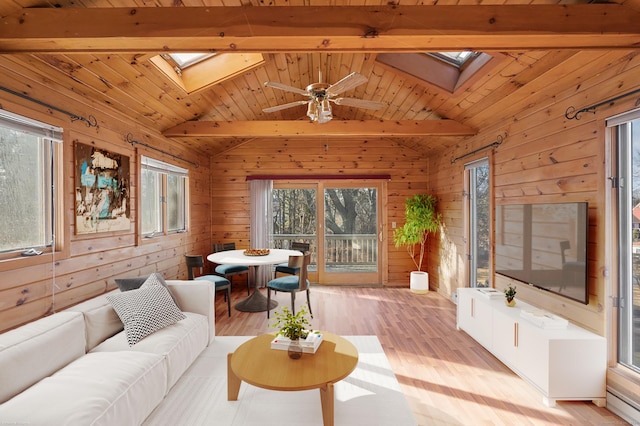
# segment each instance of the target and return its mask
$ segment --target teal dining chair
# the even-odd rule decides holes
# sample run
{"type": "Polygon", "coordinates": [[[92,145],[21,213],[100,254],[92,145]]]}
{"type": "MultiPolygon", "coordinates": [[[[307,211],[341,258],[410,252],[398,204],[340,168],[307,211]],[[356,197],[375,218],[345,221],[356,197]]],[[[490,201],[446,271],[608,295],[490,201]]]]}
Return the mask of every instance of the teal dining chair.
{"type": "Polygon", "coordinates": [[[185,255],[187,267],[188,277],[189,280],[205,280],[213,282],[215,285],[215,291],[225,291],[225,300],[228,306],[228,316],[231,317],[231,295],[230,297],[231,284],[229,280],[223,277],[216,275],[202,275],[196,277],[193,271],[194,268],[198,268],[202,271],[204,264],[203,256],[199,255],[185,255]]]}
{"type": "MultiPolygon", "coordinates": [[[[245,274],[247,275],[247,289],[249,295],[250,293],[250,286],[248,274],[249,272],[249,267],[245,265],[225,264],[218,264],[215,268],[215,273],[229,280],[230,283],[233,283],[233,276],[245,274]]],[[[232,243],[214,244],[212,246],[213,252],[215,253],[223,251],[234,250],[236,249],[235,242],[230,242],[232,243]]]]}
{"type": "MultiPolygon", "coordinates": [[[[299,268],[293,268],[289,267],[288,262],[287,262],[276,265],[274,275],[275,279],[278,277],[278,273],[291,275],[295,275],[299,272],[299,268]]],[[[292,242],[290,248],[292,250],[296,250],[302,253],[309,252],[310,250],[310,243],[292,242]]]]}
{"type": "MultiPolygon", "coordinates": [[[[295,315],[295,296],[297,292],[306,291],[307,302],[311,318],[313,318],[313,314],[311,309],[308,274],[308,266],[310,262],[311,254],[307,250],[302,256],[297,255],[289,256],[288,266],[291,268],[297,268],[298,273],[294,275],[288,275],[271,280],[267,285],[267,306],[270,306],[271,294],[271,290],[291,293],[291,311],[295,315]]],[[[267,318],[270,318],[270,309],[267,307],[267,318]]]]}

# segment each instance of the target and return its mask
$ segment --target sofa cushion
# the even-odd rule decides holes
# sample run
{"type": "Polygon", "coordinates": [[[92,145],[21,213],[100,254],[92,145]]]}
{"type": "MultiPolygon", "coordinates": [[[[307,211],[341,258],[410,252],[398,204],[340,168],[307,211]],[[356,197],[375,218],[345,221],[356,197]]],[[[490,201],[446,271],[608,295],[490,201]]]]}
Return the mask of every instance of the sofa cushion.
{"type": "Polygon", "coordinates": [[[116,335],[94,348],[92,352],[113,352],[130,350],[158,354],[164,356],[167,370],[167,389],[171,388],[208,344],[209,330],[207,316],[185,312],[185,319],[164,328],[148,336],[133,346],[129,346],[124,332],[116,335]]]}
{"type": "MultiPolygon", "coordinates": [[[[9,399],[45,377],[50,375],[74,360],[84,355],[85,351],[85,323],[81,313],[73,312],[60,312],[25,325],[13,330],[0,334],[0,404],[9,399]]],[[[0,423],[5,420],[0,415],[0,423]]]]}
{"type": "Polygon", "coordinates": [[[120,291],[128,291],[132,290],[137,289],[147,280],[148,276],[141,277],[121,278],[114,279],[120,291]]]}
{"type": "Polygon", "coordinates": [[[201,314],[207,317],[209,328],[209,345],[215,340],[215,307],[212,301],[215,300],[215,284],[207,280],[203,281],[189,280],[167,280],[168,286],[175,297],[178,305],[183,312],[189,312],[201,314]]]}
{"type": "Polygon", "coordinates": [[[140,287],[152,277],[154,281],[162,285],[169,290],[169,293],[176,303],[177,302],[173,294],[169,288],[162,274],[157,272],[147,276],[143,277],[125,278],[115,279],[116,283],[121,292],[128,291],[140,288],[140,287]]]}
{"type": "MultiPolygon", "coordinates": [[[[110,303],[107,299],[107,295],[104,294],[93,298],[67,309],[66,311],[80,312],[84,315],[86,339],[86,352],[88,352],[104,340],[114,335],[123,330],[123,324],[110,303]]],[[[120,290],[114,290],[113,293],[118,293],[120,290]]]]}
{"type": "Polygon", "coordinates": [[[4,424],[54,425],[139,425],[162,400],[166,392],[166,375],[162,356],[140,352],[118,352],[90,353],[76,360],[50,377],[44,379],[0,406],[0,421],[4,424]]]}
{"type": "Polygon", "coordinates": [[[107,298],[122,321],[129,345],[132,346],[154,332],[185,318],[184,314],[179,309],[166,287],[160,284],[153,273],[139,289],[118,293],[110,293],[107,298]]]}

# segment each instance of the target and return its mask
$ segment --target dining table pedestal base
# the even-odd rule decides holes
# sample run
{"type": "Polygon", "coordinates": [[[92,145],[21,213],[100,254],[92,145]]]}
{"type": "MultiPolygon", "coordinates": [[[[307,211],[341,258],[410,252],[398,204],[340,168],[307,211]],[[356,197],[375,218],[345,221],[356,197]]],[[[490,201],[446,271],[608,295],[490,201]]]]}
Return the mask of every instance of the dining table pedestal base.
{"type": "Polygon", "coordinates": [[[278,302],[274,300],[270,300],[269,306],[267,309],[267,299],[258,289],[254,289],[253,293],[249,297],[235,305],[235,309],[242,312],[262,312],[273,309],[278,306],[278,302]]]}

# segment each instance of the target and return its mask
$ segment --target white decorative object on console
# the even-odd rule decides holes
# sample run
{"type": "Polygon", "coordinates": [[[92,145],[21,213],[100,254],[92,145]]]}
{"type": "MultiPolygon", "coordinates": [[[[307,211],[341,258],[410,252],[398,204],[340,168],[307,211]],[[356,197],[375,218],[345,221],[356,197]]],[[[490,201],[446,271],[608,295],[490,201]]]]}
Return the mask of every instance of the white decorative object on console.
{"type": "Polygon", "coordinates": [[[497,298],[501,299],[504,297],[504,293],[501,292],[493,288],[485,287],[481,287],[483,288],[477,288],[478,292],[482,295],[487,298],[497,298]]]}
{"type": "Polygon", "coordinates": [[[565,319],[560,317],[539,309],[520,309],[520,316],[530,322],[542,328],[547,329],[567,329],[569,322],[565,319]]]}
{"type": "Polygon", "coordinates": [[[481,289],[469,288],[460,288],[458,292],[457,319],[457,327],[466,332],[501,361],[543,394],[543,402],[548,406],[555,406],[556,400],[592,400],[597,406],[604,406],[606,402],[606,339],[579,327],[555,315],[547,313],[521,301],[513,308],[506,307],[502,300],[489,298],[481,293],[481,289]],[[543,320],[536,319],[541,311],[543,320]]]}

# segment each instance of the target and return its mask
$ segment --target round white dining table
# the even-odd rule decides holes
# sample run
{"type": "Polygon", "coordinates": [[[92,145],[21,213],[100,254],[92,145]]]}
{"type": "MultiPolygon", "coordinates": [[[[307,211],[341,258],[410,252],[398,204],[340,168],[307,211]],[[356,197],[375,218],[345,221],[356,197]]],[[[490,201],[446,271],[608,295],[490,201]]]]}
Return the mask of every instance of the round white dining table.
{"type": "Polygon", "coordinates": [[[269,301],[271,306],[267,307],[267,298],[258,290],[257,273],[259,267],[265,265],[272,265],[287,262],[290,256],[300,256],[303,254],[297,250],[277,249],[270,249],[269,254],[261,256],[251,256],[245,255],[243,249],[217,252],[208,255],[207,260],[216,264],[227,264],[244,265],[252,267],[252,273],[250,277],[251,286],[253,290],[252,294],[246,299],[236,304],[235,308],[240,311],[247,312],[261,312],[275,308],[279,304],[274,300],[269,301]]]}

